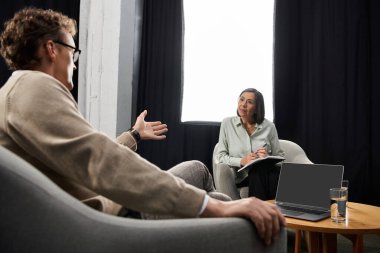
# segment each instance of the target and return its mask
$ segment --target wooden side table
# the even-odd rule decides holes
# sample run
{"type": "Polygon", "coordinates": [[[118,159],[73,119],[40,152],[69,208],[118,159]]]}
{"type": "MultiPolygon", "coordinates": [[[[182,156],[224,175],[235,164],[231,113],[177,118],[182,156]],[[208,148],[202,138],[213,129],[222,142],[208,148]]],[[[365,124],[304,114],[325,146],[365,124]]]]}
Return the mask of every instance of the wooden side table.
{"type": "Polygon", "coordinates": [[[329,218],[317,222],[313,222],[291,218],[286,218],[288,227],[296,230],[295,245],[295,253],[301,252],[301,230],[307,233],[307,242],[309,250],[309,253],[317,253],[321,252],[328,253],[337,253],[337,234],[341,234],[349,239],[353,242],[353,252],[358,253],[363,253],[363,234],[378,233],[380,232],[380,207],[351,202],[348,202],[347,211],[347,218],[345,223],[334,223],[329,218]]]}

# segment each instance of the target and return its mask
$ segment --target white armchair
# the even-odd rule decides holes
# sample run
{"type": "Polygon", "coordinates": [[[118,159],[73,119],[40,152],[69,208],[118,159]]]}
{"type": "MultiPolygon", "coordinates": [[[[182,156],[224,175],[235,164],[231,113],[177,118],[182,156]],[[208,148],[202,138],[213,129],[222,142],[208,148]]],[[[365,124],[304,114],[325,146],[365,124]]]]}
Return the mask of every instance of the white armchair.
{"type": "MultiPolygon", "coordinates": [[[[237,188],[234,180],[236,172],[233,168],[231,168],[225,164],[219,163],[216,158],[216,154],[218,143],[215,145],[212,162],[213,168],[213,174],[216,190],[225,194],[229,195],[232,199],[236,199],[248,197],[248,187],[237,188]]],[[[285,153],[286,162],[309,164],[313,163],[308,159],[308,158],[303,149],[297,144],[291,141],[285,140],[279,140],[282,149],[285,153]]]]}

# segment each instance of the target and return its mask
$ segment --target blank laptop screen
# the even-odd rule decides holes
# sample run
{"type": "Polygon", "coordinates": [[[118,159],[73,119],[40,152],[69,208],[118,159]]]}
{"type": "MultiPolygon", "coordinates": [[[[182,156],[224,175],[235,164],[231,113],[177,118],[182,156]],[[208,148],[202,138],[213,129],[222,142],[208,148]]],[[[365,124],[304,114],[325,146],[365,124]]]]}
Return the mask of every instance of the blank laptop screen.
{"type": "Polygon", "coordinates": [[[284,202],[309,206],[316,206],[327,209],[330,207],[329,190],[331,188],[340,187],[341,182],[343,175],[343,165],[306,164],[283,163],[282,166],[277,191],[276,202],[284,202]]]}

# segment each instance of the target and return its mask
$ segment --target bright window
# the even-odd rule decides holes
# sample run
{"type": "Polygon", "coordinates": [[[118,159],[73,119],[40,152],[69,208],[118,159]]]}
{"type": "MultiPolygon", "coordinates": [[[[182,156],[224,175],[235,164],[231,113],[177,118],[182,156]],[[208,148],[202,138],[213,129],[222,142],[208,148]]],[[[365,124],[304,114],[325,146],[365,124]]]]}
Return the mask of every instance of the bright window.
{"type": "Polygon", "coordinates": [[[185,33],[184,52],[184,86],[182,110],[182,121],[220,121],[226,117],[236,115],[237,102],[240,92],[246,88],[255,88],[263,93],[266,109],[266,118],[273,120],[272,84],[273,46],[273,20],[274,0],[184,0],[185,33]]]}

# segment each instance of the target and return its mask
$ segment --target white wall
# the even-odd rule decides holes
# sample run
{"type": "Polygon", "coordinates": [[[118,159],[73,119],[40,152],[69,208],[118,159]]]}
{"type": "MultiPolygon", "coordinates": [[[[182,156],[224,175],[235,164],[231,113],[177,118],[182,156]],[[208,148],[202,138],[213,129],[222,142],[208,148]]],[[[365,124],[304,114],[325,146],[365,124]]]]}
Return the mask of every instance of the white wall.
{"type": "Polygon", "coordinates": [[[88,121],[96,128],[113,138],[130,127],[135,122],[131,122],[132,106],[132,85],[135,80],[133,74],[137,64],[135,64],[136,59],[134,56],[140,42],[136,40],[135,32],[136,26],[135,18],[136,6],[136,0],[103,0],[99,1],[81,0],[80,13],[79,40],[79,47],[82,51],[79,63],[79,76],[78,99],[79,108],[88,121]]]}

